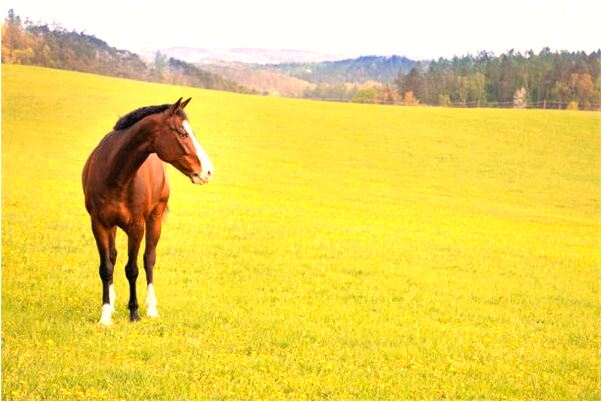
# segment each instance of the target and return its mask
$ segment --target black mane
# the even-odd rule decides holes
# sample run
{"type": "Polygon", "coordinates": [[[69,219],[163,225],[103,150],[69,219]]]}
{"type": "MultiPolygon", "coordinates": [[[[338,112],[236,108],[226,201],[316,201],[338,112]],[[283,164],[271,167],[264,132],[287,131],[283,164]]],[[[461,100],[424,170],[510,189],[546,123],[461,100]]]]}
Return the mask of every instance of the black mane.
{"type": "MultiPolygon", "coordinates": [[[[121,117],[116,123],[113,129],[116,130],[122,130],[127,128],[131,126],[140,120],[152,114],[160,113],[164,111],[172,105],[169,104],[141,107],[121,117]]],[[[186,119],[186,116],[183,111],[179,110],[178,113],[182,118],[186,119]]]]}

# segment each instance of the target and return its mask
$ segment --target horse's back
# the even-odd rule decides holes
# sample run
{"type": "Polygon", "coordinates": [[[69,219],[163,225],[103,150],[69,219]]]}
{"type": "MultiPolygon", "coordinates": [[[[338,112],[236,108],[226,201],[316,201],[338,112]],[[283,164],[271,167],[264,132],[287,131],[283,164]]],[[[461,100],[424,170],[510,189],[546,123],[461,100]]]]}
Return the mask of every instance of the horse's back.
{"type": "Polygon", "coordinates": [[[113,156],[110,148],[111,144],[116,139],[111,135],[115,132],[112,131],[105,136],[89,155],[84,166],[82,173],[82,185],[84,193],[87,199],[89,194],[97,192],[96,189],[103,192],[105,191],[104,187],[108,179],[109,169],[107,162],[113,156]]]}

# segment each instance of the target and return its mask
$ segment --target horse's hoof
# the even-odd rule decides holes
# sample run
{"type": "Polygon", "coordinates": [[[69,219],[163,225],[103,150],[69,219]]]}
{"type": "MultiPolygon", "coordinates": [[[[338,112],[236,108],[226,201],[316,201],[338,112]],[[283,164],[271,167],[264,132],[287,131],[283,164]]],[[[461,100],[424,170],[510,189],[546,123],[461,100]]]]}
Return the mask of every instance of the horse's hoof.
{"type": "Polygon", "coordinates": [[[109,326],[112,324],[111,315],[112,314],[111,310],[111,306],[108,304],[104,304],[102,307],[102,314],[100,319],[98,323],[104,326],[109,326]]]}
{"type": "Polygon", "coordinates": [[[147,316],[150,318],[158,318],[159,314],[156,306],[148,306],[147,311],[147,316]]]}
{"type": "Polygon", "coordinates": [[[131,312],[130,313],[130,321],[132,322],[136,322],[141,320],[140,316],[139,315],[138,311],[133,311],[131,312]]]}

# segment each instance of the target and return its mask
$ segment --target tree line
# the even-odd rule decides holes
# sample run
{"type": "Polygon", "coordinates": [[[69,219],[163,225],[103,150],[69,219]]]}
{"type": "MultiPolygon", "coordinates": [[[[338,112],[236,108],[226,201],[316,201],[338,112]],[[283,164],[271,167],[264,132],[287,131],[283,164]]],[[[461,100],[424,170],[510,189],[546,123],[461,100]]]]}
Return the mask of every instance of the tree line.
{"type": "Polygon", "coordinates": [[[22,21],[11,8],[2,25],[2,44],[1,55],[2,63],[26,64],[85,72],[140,80],[246,93],[256,92],[222,77],[180,60],[169,58],[157,53],[154,63],[147,64],[135,53],[125,50],[120,50],[110,46],[102,40],[92,35],[88,35],[83,32],[68,31],[58,25],[34,24],[30,20],[22,21]]]}
{"type": "MultiPolygon", "coordinates": [[[[530,51],[523,53],[512,50],[498,56],[486,51],[473,55],[422,62],[415,62],[402,57],[365,56],[357,59],[307,64],[287,64],[266,67],[283,73],[308,79],[317,84],[305,90],[302,97],[322,100],[411,105],[419,104],[464,107],[518,107],[600,110],[600,50],[588,54],[584,52],[552,51],[547,47],[537,53],[530,51]]],[[[112,47],[100,39],[82,32],[68,31],[57,25],[34,24],[27,20],[23,23],[11,8],[2,25],[2,42],[1,57],[3,63],[30,64],[149,81],[246,93],[259,93],[220,75],[206,71],[192,64],[156,53],[154,61],[147,64],[137,54],[112,47]]]]}
{"type": "Polygon", "coordinates": [[[432,105],[472,107],[488,106],[501,107],[523,107],[600,110],[600,50],[587,54],[583,52],[551,52],[549,48],[544,48],[538,53],[530,51],[523,54],[512,50],[497,57],[488,52],[481,52],[476,56],[455,57],[451,59],[440,59],[424,65],[419,63],[407,73],[400,73],[394,83],[397,99],[403,100],[409,98],[414,102],[432,105]]]}
{"type": "Polygon", "coordinates": [[[523,54],[512,50],[498,56],[488,52],[481,52],[475,56],[467,56],[416,63],[408,70],[399,70],[396,78],[390,82],[338,83],[322,82],[304,92],[306,98],[347,102],[415,105],[424,104],[429,105],[463,107],[487,107],[544,108],[600,110],[600,50],[591,53],[562,51],[553,53],[548,47],[537,53],[530,51],[523,54]]]}

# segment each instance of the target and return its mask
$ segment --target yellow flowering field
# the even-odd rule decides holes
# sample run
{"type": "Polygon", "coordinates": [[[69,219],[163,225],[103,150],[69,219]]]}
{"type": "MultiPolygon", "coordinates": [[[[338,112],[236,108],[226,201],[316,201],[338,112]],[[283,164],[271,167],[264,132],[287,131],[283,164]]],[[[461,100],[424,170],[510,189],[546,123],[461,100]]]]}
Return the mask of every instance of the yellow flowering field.
{"type": "MultiPolygon", "coordinates": [[[[27,66],[2,65],[2,399],[273,399],[600,399],[600,113],[541,110],[460,109],[342,104],[245,95],[147,83],[27,66]],[[98,258],[81,189],[81,169],[91,150],[122,115],[140,106],[173,102],[181,96],[193,98],[186,113],[215,167],[214,181],[198,187],[170,166],[170,210],[158,249],[155,283],[160,318],[149,320],[141,303],[142,322],[128,323],[128,286],[124,271],[127,237],[119,231],[116,274],[117,308],[110,329],[97,324],[102,306],[98,258]]],[[[141,271],[138,298],[144,301],[144,275],[141,271]]]]}

